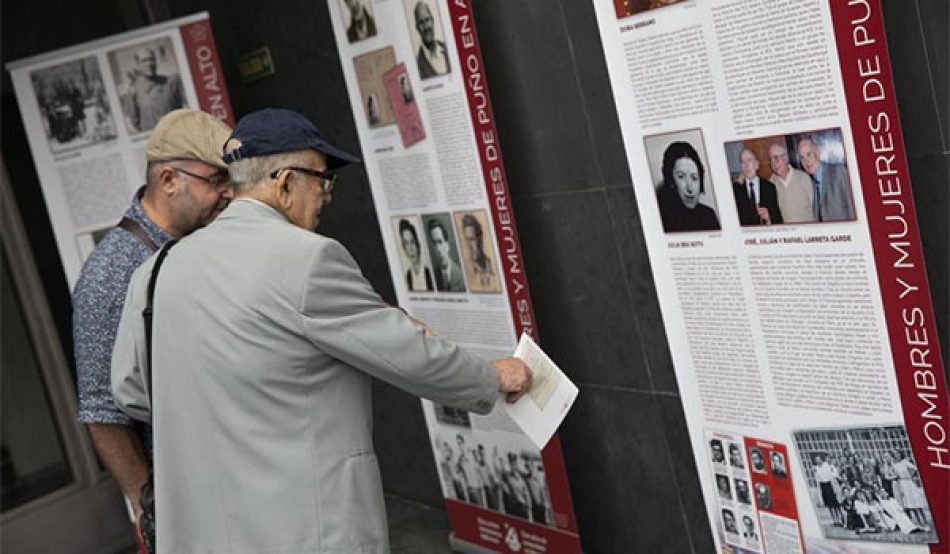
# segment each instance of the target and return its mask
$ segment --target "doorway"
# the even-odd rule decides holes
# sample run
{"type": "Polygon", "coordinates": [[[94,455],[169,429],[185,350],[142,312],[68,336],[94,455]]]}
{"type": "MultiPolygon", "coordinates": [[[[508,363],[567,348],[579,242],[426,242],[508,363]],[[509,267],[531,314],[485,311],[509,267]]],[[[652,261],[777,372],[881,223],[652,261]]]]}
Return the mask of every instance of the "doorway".
{"type": "Polygon", "coordinates": [[[0,551],[43,554],[68,553],[109,554],[128,551],[135,546],[128,515],[118,487],[99,463],[86,432],[76,420],[77,404],[73,373],[69,370],[27,240],[2,159],[0,159],[0,551]]]}

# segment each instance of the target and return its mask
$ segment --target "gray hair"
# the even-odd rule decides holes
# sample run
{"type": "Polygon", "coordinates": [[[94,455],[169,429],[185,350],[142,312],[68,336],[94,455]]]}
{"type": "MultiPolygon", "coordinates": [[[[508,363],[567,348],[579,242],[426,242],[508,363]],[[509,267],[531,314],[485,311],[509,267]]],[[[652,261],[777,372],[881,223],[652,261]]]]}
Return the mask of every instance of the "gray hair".
{"type": "Polygon", "coordinates": [[[246,193],[268,179],[273,171],[297,164],[301,155],[305,150],[284,153],[244,158],[231,162],[227,167],[235,194],[246,193]]]}

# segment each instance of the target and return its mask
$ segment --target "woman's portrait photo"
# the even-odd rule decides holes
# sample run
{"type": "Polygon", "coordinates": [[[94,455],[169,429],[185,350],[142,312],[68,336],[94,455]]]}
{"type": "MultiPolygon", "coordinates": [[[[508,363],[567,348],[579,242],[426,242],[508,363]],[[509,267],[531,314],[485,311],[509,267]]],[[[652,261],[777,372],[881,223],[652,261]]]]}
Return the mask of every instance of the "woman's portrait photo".
{"type": "Polygon", "coordinates": [[[705,149],[703,145],[702,132],[698,129],[645,137],[646,151],[652,174],[664,232],[717,231],[721,229],[716,207],[716,202],[708,175],[705,149]]]}
{"type": "Polygon", "coordinates": [[[419,234],[421,223],[417,216],[402,216],[392,218],[397,241],[400,246],[399,252],[404,272],[406,286],[409,292],[430,292],[434,290],[431,266],[423,249],[419,234]]]}

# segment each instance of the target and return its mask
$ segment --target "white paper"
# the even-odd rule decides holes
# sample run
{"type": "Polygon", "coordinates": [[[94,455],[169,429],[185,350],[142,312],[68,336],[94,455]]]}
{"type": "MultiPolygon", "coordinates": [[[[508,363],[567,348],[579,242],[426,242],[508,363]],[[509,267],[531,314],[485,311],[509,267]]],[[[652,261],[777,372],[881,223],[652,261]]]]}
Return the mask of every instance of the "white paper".
{"type": "Polygon", "coordinates": [[[567,377],[527,334],[523,334],[513,356],[522,360],[532,370],[532,389],[514,404],[502,404],[508,415],[534,443],[539,449],[543,449],[561,423],[573,404],[578,394],[578,388],[567,377]]]}

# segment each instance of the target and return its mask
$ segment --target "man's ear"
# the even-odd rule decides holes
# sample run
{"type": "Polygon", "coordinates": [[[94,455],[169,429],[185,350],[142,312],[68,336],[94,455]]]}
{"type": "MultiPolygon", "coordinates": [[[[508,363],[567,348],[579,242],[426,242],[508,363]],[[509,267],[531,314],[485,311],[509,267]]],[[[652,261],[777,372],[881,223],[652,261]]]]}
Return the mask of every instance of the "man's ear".
{"type": "Polygon", "coordinates": [[[275,179],[276,183],[273,185],[277,187],[277,200],[280,206],[286,209],[290,209],[293,205],[293,195],[291,191],[294,184],[290,182],[289,177],[292,171],[286,170],[282,170],[275,179]]]}
{"type": "Polygon", "coordinates": [[[167,164],[160,167],[158,170],[157,180],[160,186],[160,190],[165,194],[170,196],[176,191],[177,185],[174,179],[176,172],[172,166],[167,164]]]}

